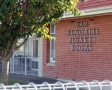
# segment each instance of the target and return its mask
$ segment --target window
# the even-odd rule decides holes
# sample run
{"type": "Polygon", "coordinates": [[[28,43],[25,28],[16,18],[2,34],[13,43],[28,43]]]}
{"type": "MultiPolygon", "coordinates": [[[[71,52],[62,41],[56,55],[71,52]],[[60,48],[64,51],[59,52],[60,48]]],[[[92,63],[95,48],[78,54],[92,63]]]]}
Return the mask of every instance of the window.
{"type": "Polygon", "coordinates": [[[33,46],[32,50],[33,48],[33,54],[32,52],[33,58],[31,61],[31,69],[34,70],[38,70],[38,40],[34,40],[33,38],[32,42],[33,40],[32,44],[33,46]]]}
{"type": "Polygon", "coordinates": [[[32,68],[31,66],[32,70],[38,70],[38,61],[32,61],[31,64],[32,68]]]}
{"type": "Polygon", "coordinates": [[[38,40],[33,40],[33,57],[38,57],[38,40]]]}
{"type": "MultiPolygon", "coordinates": [[[[54,62],[55,60],[55,40],[53,39],[51,40],[50,41],[50,62],[54,62]]],[[[50,35],[54,37],[55,37],[55,26],[56,25],[52,24],[50,26],[50,35]]]]}
{"type": "Polygon", "coordinates": [[[24,55],[25,57],[29,56],[28,49],[28,40],[27,40],[24,45],[24,55]]]}

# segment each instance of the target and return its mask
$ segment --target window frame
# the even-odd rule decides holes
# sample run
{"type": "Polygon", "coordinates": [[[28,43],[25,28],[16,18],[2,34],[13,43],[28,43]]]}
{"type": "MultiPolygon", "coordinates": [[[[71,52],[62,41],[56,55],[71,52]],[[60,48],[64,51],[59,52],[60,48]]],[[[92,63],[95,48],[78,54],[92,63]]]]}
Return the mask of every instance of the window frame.
{"type": "Polygon", "coordinates": [[[24,45],[23,50],[24,52],[24,56],[27,57],[29,56],[29,40],[27,40],[24,45]]]}
{"type": "MultiPolygon", "coordinates": [[[[54,57],[51,56],[51,51],[52,45],[51,47],[52,43],[50,39],[50,62],[55,62],[55,39],[54,42],[54,48],[53,55],[54,57]]],[[[52,36],[52,34],[55,38],[56,32],[56,25],[54,24],[50,24],[50,35],[52,36]],[[55,32],[51,32],[52,31],[51,28],[52,30],[52,25],[54,25],[54,29],[53,27],[54,31],[55,32]]]]}
{"type": "Polygon", "coordinates": [[[37,65],[39,65],[37,60],[31,60],[31,70],[35,70],[38,71],[39,67],[40,66],[35,66],[37,62],[37,65]],[[33,67],[33,63],[34,61],[34,65],[33,67]],[[36,62],[36,63],[35,64],[35,62],[36,62]],[[37,67],[37,68],[36,69],[36,67],[37,67]]]}
{"type": "Polygon", "coordinates": [[[39,57],[38,52],[39,54],[38,47],[38,42],[39,44],[38,39],[33,39],[32,42],[33,46],[32,50],[33,49],[33,54],[32,52],[33,56],[32,54],[33,58],[38,58],[39,57]],[[37,50],[37,55],[36,57],[34,51],[35,53],[35,51],[34,50],[37,50]],[[37,46],[35,46],[36,44],[35,43],[37,42],[37,46]],[[36,47],[37,47],[37,48],[36,49],[36,47]]]}

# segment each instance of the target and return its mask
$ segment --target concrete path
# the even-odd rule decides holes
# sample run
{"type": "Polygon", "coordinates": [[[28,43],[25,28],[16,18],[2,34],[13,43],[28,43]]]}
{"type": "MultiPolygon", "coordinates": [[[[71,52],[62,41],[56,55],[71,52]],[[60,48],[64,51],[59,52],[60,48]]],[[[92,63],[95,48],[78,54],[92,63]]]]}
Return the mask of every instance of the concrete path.
{"type": "Polygon", "coordinates": [[[17,74],[9,74],[9,79],[19,80],[24,81],[30,83],[28,82],[32,82],[36,84],[40,84],[44,82],[53,83],[57,82],[59,80],[49,78],[41,77],[31,75],[27,75],[17,74]]]}

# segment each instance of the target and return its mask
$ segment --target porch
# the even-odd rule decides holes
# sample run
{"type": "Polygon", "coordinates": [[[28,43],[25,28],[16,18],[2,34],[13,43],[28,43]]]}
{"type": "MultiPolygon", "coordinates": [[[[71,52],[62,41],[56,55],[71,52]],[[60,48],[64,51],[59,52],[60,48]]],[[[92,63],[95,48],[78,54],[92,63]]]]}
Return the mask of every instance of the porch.
{"type": "Polygon", "coordinates": [[[37,76],[41,76],[42,78],[42,67],[43,55],[42,57],[43,53],[42,49],[43,47],[42,48],[43,44],[43,39],[41,38],[32,37],[30,38],[26,41],[26,42],[19,50],[15,51],[13,55],[10,59],[10,73],[13,74],[15,73],[16,74],[32,75],[37,76]]]}
{"type": "Polygon", "coordinates": [[[10,58],[10,73],[13,74],[18,74],[31,75],[39,76],[39,57],[30,57],[18,56],[14,56],[10,58]]]}

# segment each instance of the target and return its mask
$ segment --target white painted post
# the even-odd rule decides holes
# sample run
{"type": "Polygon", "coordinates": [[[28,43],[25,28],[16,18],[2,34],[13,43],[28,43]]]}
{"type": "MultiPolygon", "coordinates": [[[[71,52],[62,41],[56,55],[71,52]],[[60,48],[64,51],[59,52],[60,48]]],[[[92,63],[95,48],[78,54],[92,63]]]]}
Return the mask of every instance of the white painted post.
{"type": "Polygon", "coordinates": [[[40,63],[40,57],[39,56],[37,57],[38,61],[38,76],[42,76],[40,74],[40,66],[41,68],[40,63]]]}
{"type": "Polygon", "coordinates": [[[26,62],[26,56],[25,59],[25,76],[26,74],[26,65],[27,67],[26,62]]]}
{"type": "Polygon", "coordinates": [[[12,56],[13,64],[12,65],[13,69],[12,73],[14,73],[14,52],[13,54],[13,58],[12,56]]]}

